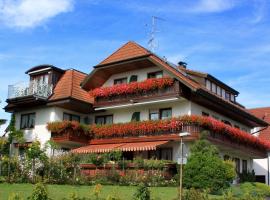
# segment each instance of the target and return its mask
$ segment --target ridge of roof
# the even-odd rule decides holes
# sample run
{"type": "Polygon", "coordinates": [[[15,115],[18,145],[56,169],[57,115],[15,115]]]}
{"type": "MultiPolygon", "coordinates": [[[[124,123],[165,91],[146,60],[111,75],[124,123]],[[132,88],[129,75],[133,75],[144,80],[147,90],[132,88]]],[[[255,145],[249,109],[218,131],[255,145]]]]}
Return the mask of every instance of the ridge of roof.
{"type": "Polygon", "coordinates": [[[147,49],[137,43],[133,41],[129,41],[123,45],[102,61],[96,66],[98,66],[119,61],[124,60],[135,57],[151,54],[151,52],[147,49]]]}

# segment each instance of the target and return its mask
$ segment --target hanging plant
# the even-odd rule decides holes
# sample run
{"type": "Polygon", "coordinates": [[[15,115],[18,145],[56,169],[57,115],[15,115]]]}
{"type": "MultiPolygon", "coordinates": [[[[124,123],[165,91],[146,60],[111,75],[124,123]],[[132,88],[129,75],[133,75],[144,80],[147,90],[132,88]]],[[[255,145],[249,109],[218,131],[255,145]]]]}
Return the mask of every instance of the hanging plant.
{"type": "Polygon", "coordinates": [[[119,95],[125,95],[146,92],[158,89],[162,89],[166,87],[172,86],[174,81],[172,78],[168,77],[164,77],[162,78],[153,78],[140,82],[135,82],[123,84],[120,84],[108,87],[101,87],[90,91],[90,95],[96,98],[99,97],[109,97],[119,95]]]}

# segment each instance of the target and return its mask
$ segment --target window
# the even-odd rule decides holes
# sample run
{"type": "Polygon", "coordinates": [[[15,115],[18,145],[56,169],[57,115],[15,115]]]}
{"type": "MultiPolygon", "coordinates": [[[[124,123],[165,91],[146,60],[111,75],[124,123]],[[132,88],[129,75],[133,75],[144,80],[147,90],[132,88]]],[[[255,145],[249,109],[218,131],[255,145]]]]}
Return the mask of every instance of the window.
{"type": "Polygon", "coordinates": [[[114,81],[114,85],[120,84],[127,83],[127,78],[118,78],[120,79],[115,79],[114,81]]]}
{"type": "Polygon", "coordinates": [[[222,97],[225,98],[226,94],[226,93],[224,89],[222,89],[222,97]]]}
{"type": "Polygon", "coordinates": [[[149,119],[152,120],[158,120],[159,118],[159,110],[150,110],[149,115],[149,119]]]}
{"type": "Polygon", "coordinates": [[[132,75],[129,80],[130,84],[132,82],[137,82],[138,76],[136,75],[132,75]]]}
{"type": "Polygon", "coordinates": [[[160,119],[167,119],[172,117],[172,109],[171,108],[167,108],[165,109],[160,109],[160,119]]]}
{"type": "Polygon", "coordinates": [[[64,113],[63,116],[63,120],[70,121],[75,121],[80,122],[80,116],[73,114],[68,113],[64,113]]]}
{"type": "Polygon", "coordinates": [[[99,125],[104,124],[112,124],[113,122],[113,115],[106,115],[104,116],[96,116],[95,119],[95,123],[97,124],[101,124],[99,125]]]}
{"type": "Polygon", "coordinates": [[[211,86],[211,91],[214,93],[218,92],[216,91],[217,89],[217,87],[215,83],[212,83],[211,86]]]}
{"type": "Polygon", "coordinates": [[[230,100],[230,93],[226,92],[225,94],[225,98],[226,100],[230,100]]]}
{"type": "Polygon", "coordinates": [[[230,100],[233,102],[235,102],[235,97],[232,93],[230,96],[230,100]]]}
{"type": "Polygon", "coordinates": [[[235,128],[239,129],[241,128],[237,125],[234,125],[235,128]]]}
{"type": "Polygon", "coordinates": [[[154,151],[148,151],[148,158],[151,159],[166,160],[172,160],[173,154],[172,148],[162,148],[158,149],[154,151]]]}
{"type": "Polygon", "coordinates": [[[221,90],[220,86],[217,86],[217,93],[220,97],[221,95],[222,97],[221,90]]]}
{"type": "Polygon", "coordinates": [[[90,124],[90,120],[89,117],[84,117],[83,121],[85,125],[86,124],[90,124]]]}
{"type": "Polygon", "coordinates": [[[172,148],[164,148],[162,149],[161,150],[161,160],[172,160],[172,148]]]}
{"type": "Polygon", "coordinates": [[[164,108],[166,109],[154,110],[150,110],[149,113],[149,119],[151,120],[166,119],[171,118],[172,116],[172,109],[170,108],[164,108]]]}
{"type": "Polygon", "coordinates": [[[209,115],[209,113],[203,112],[202,111],[202,116],[204,116],[208,117],[209,115]]]}
{"type": "Polygon", "coordinates": [[[235,163],[236,172],[239,173],[240,173],[240,159],[238,158],[234,158],[233,160],[235,163]]]}
{"type": "Polygon", "coordinates": [[[247,160],[242,160],[242,172],[247,172],[247,160]]]}
{"type": "Polygon", "coordinates": [[[134,112],[132,115],[131,121],[140,121],[140,112],[134,112]]]}
{"type": "Polygon", "coordinates": [[[161,71],[157,71],[159,72],[154,72],[148,73],[148,78],[162,78],[163,76],[163,72],[161,71]]]}
{"type": "Polygon", "coordinates": [[[211,82],[208,80],[206,80],[206,88],[209,90],[211,90],[211,82]]]}
{"type": "Polygon", "coordinates": [[[35,124],[35,113],[31,113],[27,114],[23,114],[21,115],[21,119],[20,128],[23,129],[27,129],[34,128],[35,124]]]}
{"type": "Polygon", "coordinates": [[[229,121],[225,120],[222,120],[222,122],[230,126],[232,126],[232,125],[229,121]]]}

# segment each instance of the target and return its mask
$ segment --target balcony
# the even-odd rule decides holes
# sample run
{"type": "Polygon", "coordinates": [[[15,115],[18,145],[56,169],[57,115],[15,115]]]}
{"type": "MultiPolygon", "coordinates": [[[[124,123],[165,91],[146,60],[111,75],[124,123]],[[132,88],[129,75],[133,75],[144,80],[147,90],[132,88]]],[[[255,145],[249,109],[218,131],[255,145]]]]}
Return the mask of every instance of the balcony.
{"type": "Polygon", "coordinates": [[[48,98],[52,93],[53,85],[49,84],[43,84],[32,81],[30,82],[23,82],[8,86],[8,99],[12,99],[16,98],[32,96],[43,98],[48,98]]]}
{"type": "Polygon", "coordinates": [[[51,134],[52,140],[64,147],[71,148],[78,147],[83,145],[88,144],[89,139],[91,138],[87,136],[88,135],[77,133],[79,132],[71,131],[64,131],[59,133],[57,132],[52,132],[51,134]]]}
{"type": "Polygon", "coordinates": [[[149,101],[154,101],[166,99],[171,98],[179,97],[180,93],[181,93],[181,89],[178,82],[172,79],[168,78],[161,78],[157,79],[147,80],[146,81],[135,83],[117,85],[105,88],[99,88],[94,91],[94,95],[95,99],[94,103],[94,107],[103,107],[115,105],[134,104],[149,101]],[[156,81],[158,83],[151,83],[156,81]],[[165,81],[165,84],[162,82],[165,81]],[[161,86],[156,86],[159,85],[161,86]]]}

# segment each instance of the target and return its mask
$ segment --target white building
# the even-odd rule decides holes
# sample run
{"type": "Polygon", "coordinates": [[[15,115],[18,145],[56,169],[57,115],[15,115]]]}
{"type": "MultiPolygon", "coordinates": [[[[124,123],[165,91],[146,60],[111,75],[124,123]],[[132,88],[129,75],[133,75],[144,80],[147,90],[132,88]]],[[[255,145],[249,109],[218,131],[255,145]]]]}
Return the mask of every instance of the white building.
{"type": "MultiPolygon", "coordinates": [[[[251,129],[268,125],[265,121],[249,113],[236,99],[239,93],[235,90],[211,75],[187,69],[183,62],[176,66],[160,58],[148,50],[133,42],[128,42],[94,68],[88,75],[75,70],[64,70],[48,65],[43,65],[32,68],[26,72],[30,77],[30,81],[25,88],[21,85],[17,86],[10,86],[7,102],[6,111],[15,113],[16,119],[16,128],[24,130],[26,141],[30,143],[37,138],[43,146],[47,140],[52,139],[58,143],[65,150],[73,149],[76,153],[97,152],[103,152],[118,149],[122,151],[127,159],[132,159],[137,156],[178,161],[180,149],[180,142],[179,132],[188,131],[192,134],[184,138],[185,147],[184,151],[187,155],[191,143],[199,137],[199,132],[206,128],[194,123],[186,124],[169,129],[152,127],[151,132],[147,129],[131,130],[124,130],[117,135],[115,129],[110,128],[101,134],[100,129],[91,137],[72,132],[51,133],[46,127],[48,122],[67,120],[78,121],[85,124],[99,124],[103,127],[112,127],[105,125],[123,123],[117,127],[128,127],[128,123],[132,121],[138,121],[136,126],[144,123],[148,126],[152,121],[161,122],[183,116],[199,116],[211,120],[211,117],[222,122],[222,126],[229,127],[227,132],[222,133],[211,130],[208,139],[219,148],[221,156],[225,159],[230,158],[235,160],[238,172],[253,169],[253,158],[266,158],[266,147],[259,140],[255,142],[250,135],[251,129]],[[134,82],[139,84],[134,90],[134,82]],[[235,132],[240,132],[237,138],[235,132]],[[130,134],[136,132],[136,136],[130,134]]],[[[19,150],[21,145],[15,145],[19,150]]]]}

